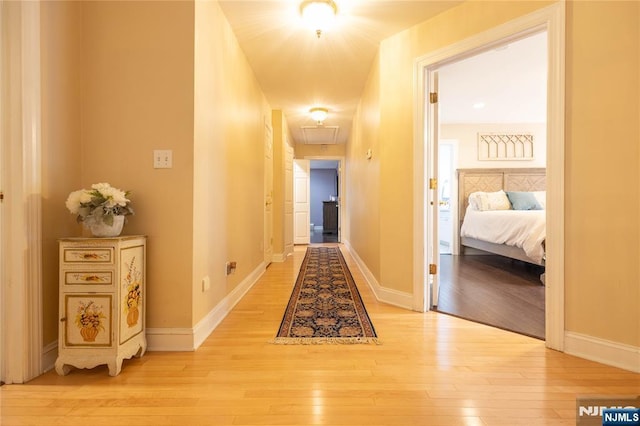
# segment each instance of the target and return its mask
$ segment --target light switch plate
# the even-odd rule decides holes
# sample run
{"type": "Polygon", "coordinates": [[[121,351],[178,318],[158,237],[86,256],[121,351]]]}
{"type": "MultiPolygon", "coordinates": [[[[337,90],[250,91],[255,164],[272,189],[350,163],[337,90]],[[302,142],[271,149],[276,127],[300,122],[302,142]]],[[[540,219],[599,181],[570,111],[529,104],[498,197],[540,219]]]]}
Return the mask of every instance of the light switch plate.
{"type": "Polygon", "coordinates": [[[172,168],[172,150],[154,150],[153,152],[154,164],[154,168],[158,169],[159,168],[172,168]]]}

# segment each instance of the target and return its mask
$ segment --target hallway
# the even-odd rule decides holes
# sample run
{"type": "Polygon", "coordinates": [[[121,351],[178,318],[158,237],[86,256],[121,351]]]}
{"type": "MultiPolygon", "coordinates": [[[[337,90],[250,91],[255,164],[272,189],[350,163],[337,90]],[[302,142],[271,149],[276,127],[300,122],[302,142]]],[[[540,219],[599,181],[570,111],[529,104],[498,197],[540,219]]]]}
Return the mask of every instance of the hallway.
{"type": "Polygon", "coordinates": [[[274,345],[267,342],[275,336],[305,251],[300,245],[285,262],[273,264],[196,352],[149,352],[142,358],[125,361],[120,376],[108,377],[106,366],[88,370],[74,370],[64,378],[51,371],[25,385],[6,385],[0,388],[1,413],[0,422],[3,426],[63,424],[67,426],[92,424],[161,425],[306,425],[319,424],[346,425],[575,425],[575,399],[578,394],[636,394],[640,386],[640,375],[545,349],[542,341],[432,312],[418,313],[377,302],[349,253],[342,249],[381,341],[382,345],[274,345]]]}

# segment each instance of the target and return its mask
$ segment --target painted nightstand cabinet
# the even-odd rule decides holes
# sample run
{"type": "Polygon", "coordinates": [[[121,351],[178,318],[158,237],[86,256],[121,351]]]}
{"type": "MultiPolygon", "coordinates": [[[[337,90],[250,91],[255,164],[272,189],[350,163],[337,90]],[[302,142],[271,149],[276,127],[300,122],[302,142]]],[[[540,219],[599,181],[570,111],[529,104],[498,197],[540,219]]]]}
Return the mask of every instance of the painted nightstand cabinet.
{"type": "Polygon", "coordinates": [[[58,355],[55,365],[58,374],[67,375],[72,367],[81,368],[92,368],[98,365],[107,364],[111,377],[120,374],[123,360],[141,356],[146,352],[145,322],[146,236],[123,236],[110,238],[66,238],[59,240],[59,313],[60,317],[58,355]]]}

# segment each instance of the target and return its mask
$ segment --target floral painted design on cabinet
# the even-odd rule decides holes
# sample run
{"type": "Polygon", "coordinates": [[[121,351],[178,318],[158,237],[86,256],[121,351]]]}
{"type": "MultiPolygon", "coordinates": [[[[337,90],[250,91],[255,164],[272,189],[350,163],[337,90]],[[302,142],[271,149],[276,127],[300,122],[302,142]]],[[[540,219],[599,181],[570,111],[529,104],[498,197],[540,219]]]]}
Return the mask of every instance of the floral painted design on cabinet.
{"type": "Polygon", "coordinates": [[[120,320],[121,343],[123,343],[143,330],[143,317],[144,313],[142,300],[143,296],[142,291],[144,257],[144,251],[142,246],[136,246],[121,250],[121,256],[123,267],[121,273],[121,278],[122,316],[120,320]]]}
{"type": "Polygon", "coordinates": [[[66,344],[70,346],[107,346],[111,345],[111,303],[112,299],[111,295],[72,294],[74,295],[66,295],[67,331],[66,336],[67,340],[66,344]]]}

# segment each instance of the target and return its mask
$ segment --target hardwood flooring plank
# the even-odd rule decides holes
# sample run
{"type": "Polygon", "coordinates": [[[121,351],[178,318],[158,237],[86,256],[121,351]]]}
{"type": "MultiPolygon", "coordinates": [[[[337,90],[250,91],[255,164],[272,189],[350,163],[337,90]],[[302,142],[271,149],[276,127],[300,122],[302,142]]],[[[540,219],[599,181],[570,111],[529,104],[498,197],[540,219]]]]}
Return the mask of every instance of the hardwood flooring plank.
{"type": "Polygon", "coordinates": [[[544,340],[545,330],[545,289],[539,278],[544,268],[496,255],[440,255],[440,295],[437,311],[544,340]]]}

